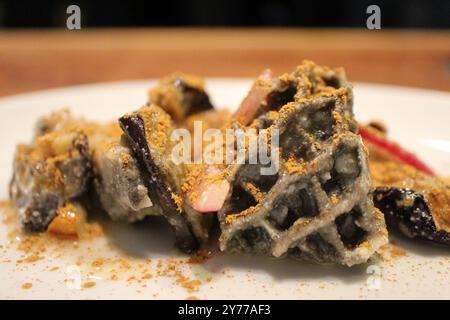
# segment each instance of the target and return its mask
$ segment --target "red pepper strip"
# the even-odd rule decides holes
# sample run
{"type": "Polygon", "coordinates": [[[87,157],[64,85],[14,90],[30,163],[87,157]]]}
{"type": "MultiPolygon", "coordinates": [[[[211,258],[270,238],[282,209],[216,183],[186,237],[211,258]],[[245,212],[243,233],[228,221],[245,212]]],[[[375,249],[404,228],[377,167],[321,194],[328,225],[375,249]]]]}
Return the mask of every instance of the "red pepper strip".
{"type": "Polygon", "coordinates": [[[410,152],[405,150],[397,144],[390,141],[386,139],[381,138],[372,134],[366,130],[360,127],[358,130],[358,132],[364,140],[384,150],[400,161],[406,164],[410,165],[423,172],[429,175],[434,176],[435,174],[429,167],[410,152]]]}

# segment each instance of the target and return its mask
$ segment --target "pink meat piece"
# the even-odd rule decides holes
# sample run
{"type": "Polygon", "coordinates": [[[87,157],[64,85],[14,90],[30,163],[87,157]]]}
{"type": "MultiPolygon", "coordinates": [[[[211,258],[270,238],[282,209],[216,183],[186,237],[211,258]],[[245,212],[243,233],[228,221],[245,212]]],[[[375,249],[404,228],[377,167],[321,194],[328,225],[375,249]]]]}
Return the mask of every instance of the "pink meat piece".
{"type": "Polygon", "coordinates": [[[200,212],[214,212],[220,210],[222,207],[230,188],[228,181],[224,179],[225,180],[220,180],[212,184],[208,185],[202,184],[197,188],[197,192],[200,194],[197,199],[193,206],[194,209],[200,212]]]}
{"type": "MultiPolygon", "coordinates": [[[[220,170],[217,166],[213,165],[208,165],[205,169],[202,176],[201,181],[197,184],[194,187],[190,192],[196,195],[195,197],[195,202],[191,204],[192,208],[200,212],[212,212],[220,210],[224,202],[230,188],[229,182],[225,179],[217,179],[216,176],[220,174],[220,170]]],[[[188,200],[190,198],[188,194],[188,200]]]]}
{"type": "Polygon", "coordinates": [[[258,78],[253,84],[250,90],[245,98],[244,98],[239,107],[233,115],[233,118],[240,122],[242,125],[247,125],[256,117],[260,110],[262,102],[266,99],[269,89],[271,83],[273,78],[273,74],[270,69],[266,69],[258,78]]]}

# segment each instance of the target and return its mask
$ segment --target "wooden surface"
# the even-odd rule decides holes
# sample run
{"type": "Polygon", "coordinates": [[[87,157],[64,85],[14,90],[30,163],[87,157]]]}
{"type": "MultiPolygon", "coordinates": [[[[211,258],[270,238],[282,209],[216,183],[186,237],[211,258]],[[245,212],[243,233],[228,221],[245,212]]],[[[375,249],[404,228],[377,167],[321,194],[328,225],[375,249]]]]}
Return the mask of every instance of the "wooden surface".
{"type": "Polygon", "coordinates": [[[269,66],[277,73],[288,71],[304,59],[310,59],[322,64],[345,67],[349,80],[393,84],[450,91],[450,31],[413,31],[330,29],[134,29],[90,29],[77,31],[60,30],[38,31],[0,31],[0,96],[46,88],[96,82],[159,77],[174,71],[186,71],[206,76],[253,77],[269,66]]]}

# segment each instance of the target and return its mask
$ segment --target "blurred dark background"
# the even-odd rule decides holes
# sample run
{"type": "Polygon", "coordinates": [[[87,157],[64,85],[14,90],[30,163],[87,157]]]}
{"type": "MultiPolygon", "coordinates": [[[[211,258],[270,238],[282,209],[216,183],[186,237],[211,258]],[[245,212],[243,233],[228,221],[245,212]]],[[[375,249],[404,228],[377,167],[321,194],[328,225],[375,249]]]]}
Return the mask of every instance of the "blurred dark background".
{"type": "Polygon", "coordinates": [[[204,0],[182,1],[173,0],[147,1],[121,1],[117,0],[105,1],[69,1],[63,0],[43,1],[0,0],[0,28],[43,28],[64,26],[67,17],[66,8],[71,4],[78,4],[81,9],[83,27],[124,27],[165,26],[274,26],[319,27],[365,27],[367,17],[366,8],[372,4],[380,5],[382,28],[450,28],[450,0],[389,0],[369,1],[364,0],[308,1],[290,0],[282,1],[268,0],[254,1],[232,0],[204,0]]]}

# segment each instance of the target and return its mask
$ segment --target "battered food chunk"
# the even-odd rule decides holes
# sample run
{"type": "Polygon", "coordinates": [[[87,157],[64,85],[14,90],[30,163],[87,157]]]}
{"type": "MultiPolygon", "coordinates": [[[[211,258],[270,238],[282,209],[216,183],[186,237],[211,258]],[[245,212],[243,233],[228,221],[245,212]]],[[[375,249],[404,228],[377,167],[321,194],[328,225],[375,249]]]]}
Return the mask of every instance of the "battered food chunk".
{"type": "Polygon", "coordinates": [[[369,150],[370,169],[375,188],[374,197],[375,206],[385,214],[387,225],[390,230],[397,230],[408,237],[425,240],[450,246],[450,186],[447,181],[434,175],[433,171],[415,155],[404,149],[397,143],[388,139],[386,127],[382,123],[372,122],[359,130],[369,150]]]}
{"type": "Polygon", "coordinates": [[[197,249],[202,242],[207,242],[210,224],[213,217],[199,213],[184,204],[181,188],[183,182],[185,169],[183,164],[176,165],[172,160],[171,155],[175,142],[171,141],[170,137],[175,127],[169,115],[162,109],[154,104],[142,108],[135,112],[125,115],[118,120],[126,136],[128,145],[130,146],[139,165],[151,200],[160,206],[162,214],[173,228],[176,238],[176,244],[183,252],[191,252],[197,249]]]}
{"type": "Polygon", "coordinates": [[[161,215],[161,209],[158,204],[152,202],[148,194],[149,193],[142,176],[136,159],[133,157],[131,149],[122,140],[122,132],[117,122],[104,125],[96,125],[93,130],[89,130],[90,142],[94,172],[94,188],[103,209],[114,220],[120,220],[130,222],[134,222],[139,221],[150,215],[161,215]]]}
{"type": "Polygon", "coordinates": [[[71,127],[54,131],[40,135],[30,144],[17,146],[13,165],[13,176],[10,186],[10,197],[17,210],[23,226],[26,231],[45,231],[47,227],[54,218],[58,209],[69,202],[77,200],[86,193],[92,175],[89,151],[88,138],[84,132],[75,127],[71,127]]]}
{"type": "Polygon", "coordinates": [[[203,79],[197,76],[181,73],[174,73],[161,79],[160,83],[154,88],[149,91],[149,100],[150,104],[158,105],[168,113],[177,124],[182,121],[188,116],[200,112],[213,109],[209,97],[204,88],[204,84],[203,79]]]}
{"type": "Polygon", "coordinates": [[[236,115],[254,114],[258,117],[249,123],[249,127],[268,135],[276,129],[279,133],[279,147],[272,142],[268,145],[279,150],[279,170],[274,174],[264,175],[260,173],[261,166],[247,163],[232,166],[227,176],[231,187],[224,204],[218,214],[221,228],[220,246],[221,250],[243,252],[255,254],[262,253],[277,257],[288,256],[319,263],[340,263],[349,266],[366,262],[387,240],[387,233],[383,215],[373,206],[371,184],[367,161],[367,155],[360,137],[356,133],[356,123],[353,117],[353,98],[351,85],[347,83],[343,71],[320,67],[310,62],[305,62],[292,73],[264,82],[264,86],[269,88],[257,107],[243,103],[244,108],[250,108],[252,113],[237,110],[236,115]]]}
{"type": "Polygon", "coordinates": [[[450,245],[450,186],[443,180],[437,177],[433,177],[421,172],[410,166],[391,161],[374,161],[370,163],[375,188],[374,197],[374,204],[385,214],[388,227],[399,231],[408,237],[425,240],[446,245],[450,245]]]}

